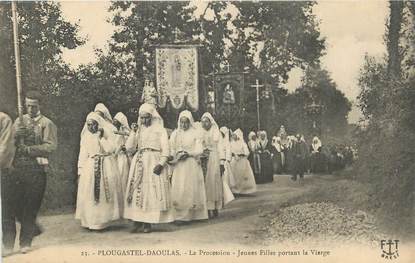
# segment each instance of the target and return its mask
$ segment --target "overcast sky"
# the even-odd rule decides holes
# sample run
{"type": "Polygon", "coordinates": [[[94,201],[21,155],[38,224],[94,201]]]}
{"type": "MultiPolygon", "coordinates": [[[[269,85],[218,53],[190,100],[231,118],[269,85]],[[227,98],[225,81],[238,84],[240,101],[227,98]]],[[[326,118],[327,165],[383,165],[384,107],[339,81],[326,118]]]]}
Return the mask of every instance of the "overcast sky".
{"type": "MultiPolygon", "coordinates": [[[[388,13],[388,5],[386,1],[319,1],[313,10],[320,22],[321,34],[326,37],[327,45],[326,55],[322,59],[323,67],[329,71],[340,89],[351,101],[355,101],[358,94],[357,79],[365,53],[375,56],[382,56],[386,50],[383,41],[386,20],[388,13]]],[[[114,27],[105,21],[111,16],[108,12],[109,2],[99,1],[88,2],[84,1],[69,1],[61,3],[63,13],[66,18],[73,22],[78,22],[81,28],[81,34],[88,37],[88,41],[85,45],[74,50],[64,50],[64,59],[74,66],[81,64],[95,61],[94,48],[105,48],[107,42],[111,37],[114,27]]],[[[300,70],[293,70],[290,75],[290,79],[286,87],[291,91],[299,86],[300,80],[302,74],[300,70]]],[[[349,121],[353,122],[357,121],[360,113],[355,107],[349,116],[349,121]]]]}

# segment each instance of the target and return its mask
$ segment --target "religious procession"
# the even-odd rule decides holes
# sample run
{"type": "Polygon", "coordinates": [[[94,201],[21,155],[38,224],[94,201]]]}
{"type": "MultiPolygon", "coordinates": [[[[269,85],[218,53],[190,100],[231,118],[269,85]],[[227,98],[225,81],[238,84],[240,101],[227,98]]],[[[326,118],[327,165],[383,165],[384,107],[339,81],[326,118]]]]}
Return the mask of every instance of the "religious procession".
{"type": "Polygon", "coordinates": [[[184,256],[194,255],[186,249],[194,246],[202,257],[214,254],[237,257],[265,253],[268,260],[294,253],[289,245],[322,245],[331,251],[345,244],[369,251],[368,255],[381,251],[383,257],[397,257],[398,240],[410,243],[414,222],[413,157],[413,73],[412,75],[414,6],[409,0],[366,4],[383,15],[371,22],[377,29],[377,38],[369,40],[363,37],[376,31],[360,26],[367,22],[367,12],[354,3],[339,3],[283,1],[194,1],[0,2],[0,39],[4,46],[0,51],[0,153],[2,241],[2,256],[9,262],[78,262],[102,255],[119,256],[120,251],[176,248],[184,256]],[[373,44],[388,47],[380,60],[366,53],[380,46],[365,48],[373,44]],[[346,21],[360,12],[360,23],[349,25],[346,21]],[[343,22],[337,20],[344,10],[348,14],[343,22]],[[369,42],[355,46],[356,39],[369,42]],[[338,39],[340,31],[350,37],[338,39]],[[351,45],[361,53],[345,49],[351,45]],[[403,32],[391,34],[401,26],[403,32]],[[286,250],[275,251],[276,245],[286,250]],[[392,19],[399,13],[402,19],[392,19]]]}
{"type": "MultiPolygon", "coordinates": [[[[151,233],[153,226],[163,223],[187,224],[191,221],[213,219],[232,201],[242,195],[255,195],[257,184],[272,183],[275,175],[290,174],[293,181],[302,180],[306,173],[326,173],[329,166],[345,164],[346,159],[342,153],[334,153],[341,161],[330,162],[322,151],[323,144],[317,136],[313,137],[311,144],[307,144],[302,134],[288,135],[283,124],[270,142],[264,130],[248,132],[248,144],[241,128],[232,130],[225,126],[220,127],[211,114],[206,111],[197,122],[189,110],[182,110],[178,116],[176,128],[169,132],[164,126],[164,121],[157,110],[158,93],[154,87],[147,83],[141,101],[136,122],[130,125],[125,114],[118,112],[114,117],[103,103],[98,103],[86,117],[80,136],[80,147],[78,161],[78,182],[75,217],[83,228],[93,231],[101,231],[125,218],[133,222],[131,233],[151,233]]],[[[20,244],[23,254],[30,250],[32,239],[42,232],[36,220],[45,189],[45,168],[48,163],[47,157],[53,153],[57,146],[57,128],[53,122],[40,113],[41,94],[33,91],[26,94],[25,101],[27,112],[23,117],[23,123],[18,118],[13,125],[7,114],[1,114],[3,142],[2,165],[15,168],[12,172],[23,184],[19,186],[13,181],[3,181],[4,191],[10,198],[4,199],[3,228],[3,244],[11,250],[15,242],[16,232],[14,215],[22,223],[20,244]],[[15,206],[15,202],[22,202],[23,207],[15,206]],[[36,186],[26,193],[29,186],[36,186]],[[22,140],[22,144],[15,143],[22,140]]],[[[348,163],[354,158],[351,150],[346,154],[348,163]]]]}
{"type": "MultiPolygon", "coordinates": [[[[344,154],[334,152],[336,160],[329,162],[322,151],[323,144],[316,135],[308,145],[302,134],[288,135],[283,125],[269,143],[266,131],[249,132],[247,144],[242,129],[232,130],[225,126],[220,127],[210,112],[205,112],[196,122],[191,112],[187,110],[181,111],[178,117],[176,127],[169,135],[164,125],[164,121],[157,110],[157,93],[154,87],[146,86],[136,122],[130,126],[126,116],[120,111],[113,117],[107,107],[102,103],[97,104],[94,110],[88,114],[82,131],[78,167],[79,178],[76,215],[82,226],[91,230],[101,230],[120,218],[128,219],[134,222],[133,233],[141,232],[150,233],[153,224],[175,222],[179,224],[196,220],[214,219],[219,216],[219,212],[237,196],[255,194],[257,184],[272,183],[276,174],[291,174],[291,180],[303,179],[305,173],[327,173],[328,166],[332,167],[346,164],[344,154]]],[[[353,151],[347,151],[348,162],[353,160],[353,151]]]]}

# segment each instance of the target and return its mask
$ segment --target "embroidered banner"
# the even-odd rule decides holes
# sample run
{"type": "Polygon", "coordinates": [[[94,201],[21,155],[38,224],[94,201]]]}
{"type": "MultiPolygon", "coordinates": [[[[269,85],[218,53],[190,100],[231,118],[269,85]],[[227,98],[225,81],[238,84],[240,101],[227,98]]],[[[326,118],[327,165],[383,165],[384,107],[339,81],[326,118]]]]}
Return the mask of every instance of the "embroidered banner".
{"type": "Polygon", "coordinates": [[[179,109],[183,107],[185,102],[185,95],[187,98],[187,103],[194,111],[198,110],[199,103],[198,80],[198,64],[197,47],[160,47],[156,49],[156,65],[157,87],[159,95],[159,106],[163,108],[166,106],[167,99],[170,98],[171,104],[175,109],[179,109]]]}
{"type": "Polygon", "coordinates": [[[244,127],[244,119],[243,119],[245,103],[244,92],[244,75],[241,73],[222,73],[220,74],[216,74],[214,82],[215,84],[215,105],[216,119],[218,122],[226,124],[227,127],[233,129],[244,127]]]}

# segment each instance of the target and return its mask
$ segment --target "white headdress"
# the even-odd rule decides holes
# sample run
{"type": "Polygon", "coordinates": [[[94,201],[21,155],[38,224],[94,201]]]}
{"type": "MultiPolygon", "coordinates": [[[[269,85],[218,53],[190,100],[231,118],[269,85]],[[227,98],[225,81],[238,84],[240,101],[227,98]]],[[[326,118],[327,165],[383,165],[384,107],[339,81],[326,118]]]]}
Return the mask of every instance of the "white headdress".
{"type": "Polygon", "coordinates": [[[226,141],[229,141],[230,137],[229,139],[229,129],[226,127],[224,126],[220,128],[220,132],[224,134],[224,137],[226,141]]]}
{"type": "Polygon", "coordinates": [[[104,115],[104,119],[106,119],[108,121],[112,121],[112,117],[109,110],[108,109],[103,103],[98,103],[95,107],[94,111],[96,112],[100,112],[104,115]]]}
{"type": "Polygon", "coordinates": [[[115,115],[114,119],[120,122],[123,128],[127,130],[128,132],[130,129],[130,128],[127,117],[121,112],[119,112],[115,115]]]}
{"type": "Polygon", "coordinates": [[[194,119],[191,112],[187,110],[182,111],[179,115],[177,125],[178,129],[180,126],[180,119],[183,117],[187,118],[190,122],[190,126],[194,128],[195,128],[195,124],[194,119]]]}
{"type": "Polygon", "coordinates": [[[202,115],[201,120],[202,120],[205,118],[209,119],[212,125],[212,127],[207,131],[203,129],[204,134],[208,134],[207,133],[213,136],[214,140],[216,141],[221,139],[221,137],[220,133],[219,128],[216,122],[211,114],[212,113],[206,112],[202,115]]]}
{"type": "MultiPolygon", "coordinates": [[[[139,109],[139,115],[143,113],[147,113],[151,115],[153,123],[153,124],[157,124],[163,126],[164,128],[164,122],[162,118],[157,111],[154,105],[149,103],[145,103],[141,105],[139,109]]],[[[140,123],[138,118],[138,120],[137,123],[140,123]]],[[[139,118],[141,117],[137,117],[139,118]]]]}
{"type": "Polygon", "coordinates": [[[248,136],[248,139],[251,140],[252,140],[253,136],[256,136],[256,133],[253,131],[251,131],[248,136]]]}

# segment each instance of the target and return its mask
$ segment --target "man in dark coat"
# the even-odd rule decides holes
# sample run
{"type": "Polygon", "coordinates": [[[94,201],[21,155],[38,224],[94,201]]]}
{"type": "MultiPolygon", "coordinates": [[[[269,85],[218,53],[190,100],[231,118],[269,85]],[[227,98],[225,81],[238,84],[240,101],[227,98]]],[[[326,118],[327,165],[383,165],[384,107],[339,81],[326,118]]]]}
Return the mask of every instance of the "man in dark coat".
{"type": "Polygon", "coordinates": [[[303,140],[301,135],[297,133],[296,138],[296,139],[293,146],[293,173],[292,180],[296,181],[299,174],[300,178],[301,179],[302,179],[306,170],[306,161],[308,153],[308,148],[305,141],[303,140]]]}
{"type": "Polygon", "coordinates": [[[15,122],[13,127],[16,146],[16,151],[13,162],[13,168],[7,188],[1,194],[8,197],[4,203],[3,226],[3,243],[6,248],[12,248],[14,244],[16,235],[16,220],[21,221],[20,242],[21,253],[27,253],[31,246],[33,238],[36,234],[36,218],[41,205],[46,185],[46,171],[48,164],[48,158],[52,152],[54,152],[57,146],[57,129],[54,123],[46,117],[40,113],[40,105],[41,95],[37,92],[27,92],[25,102],[27,113],[24,115],[22,120],[18,119],[15,122]]]}

